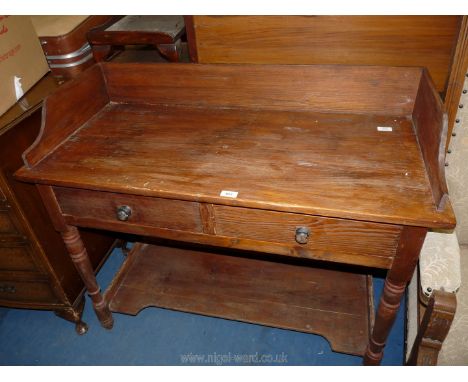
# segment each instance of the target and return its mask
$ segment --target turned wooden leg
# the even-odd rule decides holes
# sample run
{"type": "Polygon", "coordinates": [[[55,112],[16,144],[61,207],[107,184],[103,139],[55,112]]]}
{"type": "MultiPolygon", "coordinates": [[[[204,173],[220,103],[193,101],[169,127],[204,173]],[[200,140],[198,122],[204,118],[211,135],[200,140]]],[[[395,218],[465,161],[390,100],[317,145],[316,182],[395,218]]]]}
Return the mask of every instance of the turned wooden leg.
{"type": "Polygon", "coordinates": [[[396,255],[391,268],[388,272],[376,315],[375,321],[370,340],[364,356],[364,365],[379,365],[383,356],[383,350],[385,346],[387,338],[395,320],[407,284],[410,280],[416,266],[419,255],[427,230],[419,227],[404,227],[401,234],[396,255]]]}
{"type": "Polygon", "coordinates": [[[393,284],[387,277],[380,300],[377,312],[374,326],[368,347],[364,359],[364,365],[379,365],[383,356],[383,350],[385,346],[387,338],[396,317],[400,304],[401,299],[405,293],[406,283],[393,284]]]}
{"type": "Polygon", "coordinates": [[[85,300],[84,295],[79,301],[78,305],[75,307],[66,308],[55,311],[55,314],[59,317],[71,322],[75,323],[75,329],[78,334],[81,335],[85,334],[88,330],[88,327],[86,323],[82,321],[82,316],[85,304],[85,300]]]}
{"type": "MultiPolygon", "coordinates": [[[[431,296],[427,307],[418,326],[418,333],[412,348],[410,356],[407,365],[420,365],[429,366],[437,364],[438,356],[439,352],[452,324],[456,309],[456,294],[439,290],[435,290],[431,296]]],[[[418,305],[422,303],[418,302],[418,305]]]]}
{"type": "Polygon", "coordinates": [[[100,291],[100,288],[96,280],[93,269],[91,264],[85,247],[82,241],[77,228],[72,226],[67,226],[66,230],[61,232],[62,237],[71,258],[76,268],[86,287],[88,294],[92,301],[95,312],[102,326],[107,329],[111,329],[113,325],[113,320],[112,315],[100,291]]]}

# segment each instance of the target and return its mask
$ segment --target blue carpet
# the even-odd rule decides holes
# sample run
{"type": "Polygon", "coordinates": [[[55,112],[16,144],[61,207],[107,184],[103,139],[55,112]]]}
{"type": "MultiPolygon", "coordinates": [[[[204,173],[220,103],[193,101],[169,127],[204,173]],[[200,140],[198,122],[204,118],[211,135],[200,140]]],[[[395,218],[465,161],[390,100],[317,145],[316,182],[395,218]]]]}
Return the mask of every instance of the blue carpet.
{"type": "MultiPolygon", "coordinates": [[[[361,365],[362,358],[332,352],[327,341],[320,336],[244,323],[155,308],[147,308],[135,317],[114,313],[115,327],[110,331],[100,328],[88,298],[82,320],[88,323],[90,329],[86,335],[78,337],[72,324],[58,318],[52,312],[0,308],[0,365],[211,365],[255,365],[259,364],[276,365],[361,365]],[[263,355],[267,362],[258,363],[263,355]]],[[[404,338],[404,306],[402,306],[388,341],[382,365],[401,365],[403,360],[404,338]]],[[[121,264],[124,258],[120,250],[116,249],[97,276],[103,291],[121,264]]],[[[374,278],[375,299],[377,303],[383,286],[383,279],[374,278]]]]}

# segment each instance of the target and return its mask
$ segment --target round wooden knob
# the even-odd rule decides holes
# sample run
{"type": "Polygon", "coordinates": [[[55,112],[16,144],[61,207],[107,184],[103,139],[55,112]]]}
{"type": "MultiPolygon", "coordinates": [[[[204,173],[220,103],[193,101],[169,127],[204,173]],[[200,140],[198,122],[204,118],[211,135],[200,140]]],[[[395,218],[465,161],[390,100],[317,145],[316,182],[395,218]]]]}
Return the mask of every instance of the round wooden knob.
{"type": "Polygon", "coordinates": [[[296,232],[295,239],[297,243],[302,244],[306,244],[310,235],[310,229],[306,227],[298,227],[296,230],[296,232]]]}
{"type": "Polygon", "coordinates": [[[121,221],[127,221],[131,215],[132,213],[131,207],[130,207],[126,205],[122,205],[124,206],[119,206],[117,209],[117,219],[121,221]]]}

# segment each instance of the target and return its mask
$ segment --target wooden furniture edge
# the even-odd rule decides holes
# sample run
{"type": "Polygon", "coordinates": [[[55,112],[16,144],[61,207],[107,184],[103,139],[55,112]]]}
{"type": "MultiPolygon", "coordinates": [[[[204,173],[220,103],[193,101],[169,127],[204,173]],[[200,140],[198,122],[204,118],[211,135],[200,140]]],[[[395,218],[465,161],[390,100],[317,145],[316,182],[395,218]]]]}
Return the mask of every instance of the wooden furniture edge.
{"type": "MultiPolygon", "coordinates": [[[[411,350],[410,357],[408,358],[407,365],[421,365],[428,366],[437,364],[438,356],[439,352],[452,324],[456,310],[457,302],[455,294],[436,289],[431,296],[427,307],[421,319],[418,313],[418,332],[414,343],[411,350]]],[[[418,299],[418,311],[421,307],[421,303],[418,299]]]]}
{"type": "Polygon", "coordinates": [[[466,74],[468,70],[468,17],[466,15],[462,17],[460,29],[455,49],[450,75],[448,82],[446,95],[445,98],[445,103],[448,115],[448,137],[445,149],[447,150],[457,113],[459,100],[463,87],[466,74]]]}
{"type": "Polygon", "coordinates": [[[85,123],[94,115],[100,111],[109,101],[103,73],[100,65],[96,64],[76,79],[68,82],[60,87],[52,94],[46,98],[43,105],[41,126],[39,133],[36,139],[33,143],[22,155],[25,166],[30,169],[51,153],[58,147],[71,135],[85,123]],[[62,118],[61,113],[73,109],[79,108],[73,113],[69,113],[67,118],[62,118]],[[87,87],[91,87],[93,98],[93,102],[88,102],[91,91],[87,87]],[[67,96],[67,94],[72,94],[73,91],[73,96],[67,96]]]}
{"type": "Polygon", "coordinates": [[[189,52],[190,62],[194,63],[198,63],[198,58],[196,34],[195,29],[194,20],[194,16],[184,16],[184,20],[185,24],[187,40],[188,44],[189,52]]]}
{"type": "MultiPolygon", "coordinates": [[[[131,45],[135,43],[133,36],[129,36],[129,32],[123,31],[112,31],[112,33],[107,33],[105,29],[109,26],[106,26],[102,29],[100,25],[99,28],[91,30],[88,34],[88,39],[92,45],[107,45],[111,44],[120,45],[131,45]]],[[[137,32],[142,40],[146,40],[148,44],[157,36],[160,41],[158,44],[169,44],[173,43],[178,40],[183,33],[183,29],[179,34],[174,37],[171,37],[167,34],[163,32],[137,32]]]]}
{"type": "Polygon", "coordinates": [[[109,304],[112,300],[117,292],[125,275],[126,275],[126,269],[130,268],[134,261],[135,257],[135,253],[143,249],[145,245],[149,245],[141,242],[135,242],[133,246],[129,251],[126,258],[116,274],[111,281],[111,282],[107,287],[103,294],[104,300],[109,304]]]}
{"type": "Polygon", "coordinates": [[[95,41],[100,39],[102,31],[106,29],[125,16],[121,15],[119,16],[113,16],[110,20],[91,29],[87,32],[86,36],[92,50],[94,59],[96,62],[100,62],[105,60],[105,59],[109,60],[115,57],[122,52],[120,49],[115,49],[111,46],[107,45],[101,45],[95,41]]]}
{"type": "Polygon", "coordinates": [[[114,16],[108,23],[102,24],[90,30],[87,34],[87,38],[91,46],[93,53],[96,62],[108,61],[124,50],[126,45],[150,45],[157,49],[161,55],[172,62],[179,62],[181,37],[185,34],[185,24],[174,34],[167,33],[162,30],[147,31],[141,30],[108,30],[109,27],[118,22],[125,16],[114,16]]]}
{"type": "Polygon", "coordinates": [[[421,68],[415,67],[344,65],[227,64],[149,63],[126,63],[104,62],[102,67],[107,81],[109,95],[112,101],[119,103],[170,104],[199,107],[258,108],[264,110],[280,110],[326,112],[404,116],[411,115],[416,97],[421,68]],[[187,81],[185,93],[174,87],[174,81],[187,81]],[[281,95],[289,92],[290,96],[286,107],[281,95]],[[336,82],[337,76],[342,76],[344,81],[336,82]],[[316,91],[317,86],[324,87],[320,93],[316,91]],[[406,81],[395,81],[405,75],[406,81]],[[348,102],[353,97],[358,98],[352,103],[348,102]],[[133,87],[132,92],[128,92],[130,83],[133,87]],[[197,98],[192,97],[194,90],[197,94],[197,98]],[[347,92],[343,92],[343,86],[347,87],[347,92]]]}
{"type": "MultiPolygon", "coordinates": [[[[224,198],[216,196],[185,195],[177,193],[161,191],[148,191],[143,189],[136,191],[132,189],[118,189],[111,187],[102,187],[98,188],[92,185],[86,185],[86,189],[102,192],[107,192],[141,196],[153,198],[158,198],[223,206],[236,207],[258,210],[280,212],[346,220],[353,220],[371,223],[377,223],[391,225],[414,227],[426,226],[430,228],[445,229],[453,229],[455,225],[452,215],[438,213],[440,219],[436,221],[427,219],[411,219],[398,216],[394,217],[387,215],[378,216],[364,213],[333,213],[334,210],[314,207],[308,208],[298,207],[276,203],[271,203],[267,204],[249,200],[224,198]]],[[[40,186],[46,187],[51,185],[50,182],[35,178],[34,173],[30,173],[28,168],[23,167],[16,172],[14,177],[22,181],[29,182],[33,182],[40,186]]],[[[58,187],[80,189],[84,189],[83,185],[73,183],[54,181],[53,188],[58,187]]]]}
{"type": "MultiPolygon", "coordinates": [[[[412,114],[415,132],[425,165],[430,184],[435,206],[438,212],[443,212],[449,203],[448,194],[448,190],[445,175],[445,151],[448,129],[448,117],[441,99],[435,88],[433,81],[427,69],[423,67],[419,87],[412,114]]],[[[454,221],[453,212],[452,217],[454,221]]]]}
{"type": "Polygon", "coordinates": [[[92,28],[86,34],[88,42],[91,44],[99,44],[100,42],[95,40],[96,38],[100,39],[99,38],[103,31],[124,17],[123,15],[115,15],[109,20],[104,23],[103,23],[92,28]]]}
{"type": "Polygon", "coordinates": [[[77,219],[68,215],[62,215],[67,224],[85,228],[93,228],[105,230],[111,227],[113,231],[145,237],[149,235],[163,239],[207,245],[212,245],[227,248],[250,251],[255,250],[261,250],[261,252],[284,256],[299,258],[304,258],[321,261],[371,267],[385,269],[391,269],[393,257],[383,257],[367,255],[358,256],[354,254],[354,261],[350,262],[347,258],[346,254],[342,253],[331,256],[325,253],[320,253],[312,250],[308,252],[290,249],[286,244],[262,241],[258,241],[251,239],[244,239],[240,240],[234,236],[214,235],[154,227],[147,225],[140,225],[126,226],[124,230],[121,224],[110,222],[103,222],[96,219],[85,218],[77,219]]]}

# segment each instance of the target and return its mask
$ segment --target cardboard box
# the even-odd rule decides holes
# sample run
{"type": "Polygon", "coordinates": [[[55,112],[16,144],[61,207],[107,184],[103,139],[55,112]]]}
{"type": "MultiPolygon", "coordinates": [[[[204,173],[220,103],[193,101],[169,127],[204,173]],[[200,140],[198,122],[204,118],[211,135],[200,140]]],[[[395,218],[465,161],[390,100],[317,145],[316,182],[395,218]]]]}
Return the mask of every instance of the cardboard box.
{"type": "Polygon", "coordinates": [[[44,55],[39,41],[29,16],[0,16],[0,115],[4,114],[14,103],[50,70],[44,55]]]}

